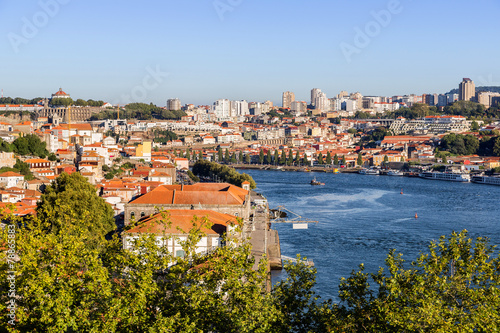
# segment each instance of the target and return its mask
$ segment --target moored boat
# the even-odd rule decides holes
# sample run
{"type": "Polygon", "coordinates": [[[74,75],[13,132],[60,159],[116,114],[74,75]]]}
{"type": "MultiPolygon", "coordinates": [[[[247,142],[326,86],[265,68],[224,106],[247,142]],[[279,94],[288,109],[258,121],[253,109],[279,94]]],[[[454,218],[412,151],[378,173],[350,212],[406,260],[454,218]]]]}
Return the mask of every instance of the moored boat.
{"type": "Polygon", "coordinates": [[[402,171],[396,170],[389,170],[387,173],[388,176],[404,176],[404,173],[402,171]]]}
{"type": "Polygon", "coordinates": [[[380,174],[379,170],[375,169],[362,169],[358,172],[361,174],[366,175],[378,175],[380,174]]]}
{"type": "Polygon", "coordinates": [[[500,176],[490,176],[478,175],[476,176],[472,176],[471,181],[475,183],[481,184],[496,185],[500,185],[500,176]]]}
{"type": "Polygon", "coordinates": [[[441,172],[423,172],[419,174],[420,179],[421,178],[435,180],[455,181],[456,182],[470,182],[470,175],[468,174],[463,173],[441,172]]]}

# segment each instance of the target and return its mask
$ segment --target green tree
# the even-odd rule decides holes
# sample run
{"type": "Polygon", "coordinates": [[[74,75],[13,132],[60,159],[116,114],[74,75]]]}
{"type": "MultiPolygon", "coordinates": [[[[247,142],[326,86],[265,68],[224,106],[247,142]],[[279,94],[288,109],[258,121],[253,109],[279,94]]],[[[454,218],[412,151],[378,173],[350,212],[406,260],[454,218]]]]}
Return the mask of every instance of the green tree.
{"type": "Polygon", "coordinates": [[[342,165],[346,165],[347,164],[346,161],[345,155],[343,155],[341,160],[342,164],[342,165]]]}
{"type": "Polygon", "coordinates": [[[479,124],[474,120],[471,124],[471,130],[474,131],[478,131],[480,128],[479,124]]]}
{"type": "Polygon", "coordinates": [[[225,152],[224,157],[224,161],[225,163],[229,163],[230,161],[230,154],[228,149],[226,149],[225,152]]]}
{"type": "Polygon", "coordinates": [[[18,159],[16,159],[16,164],[15,162],[14,169],[18,172],[24,176],[26,181],[32,180],[35,178],[32,173],[30,169],[28,164],[18,159]]]}
{"type": "MultiPolygon", "coordinates": [[[[249,153],[248,152],[245,156],[245,161],[248,165],[249,164],[251,163],[251,157],[249,153]]],[[[260,159],[260,156],[259,157],[260,159]]]]}
{"type": "Polygon", "coordinates": [[[279,158],[279,154],[278,149],[275,149],[274,152],[273,164],[276,165],[278,164],[279,158]]]}
{"type": "Polygon", "coordinates": [[[294,160],[293,155],[293,150],[291,149],[289,149],[289,153],[287,161],[287,165],[289,166],[292,165],[294,160]]]}
{"type": "Polygon", "coordinates": [[[199,161],[203,160],[203,153],[200,149],[198,159],[199,161]]]}
{"type": "MultiPolygon", "coordinates": [[[[330,151],[327,151],[326,162],[327,165],[331,165],[332,163],[332,159],[330,151]]],[[[338,158],[337,161],[338,163],[338,158]]]]}
{"type": "Polygon", "coordinates": [[[448,237],[443,236],[437,241],[431,242],[427,252],[422,254],[406,269],[401,255],[392,250],[386,260],[387,271],[382,268],[376,273],[372,274],[365,273],[363,265],[347,279],[342,279],[340,287],[340,297],[344,305],[338,310],[337,331],[398,332],[455,332],[496,331],[500,318],[500,314],[497,310],[500,303],[497,296],[500,292],[500,275],[498,269],[500,262],[497,251],[483,237],[476,238],[475,242],[467,236],[467,231],[458,234],[454,232],[448,237]]]}
{"type": "Polygon", "coordinates": [[[318,164],[322,165],[324,164],[323,157],[322,153],[320,152],[318,156],[318,164]]]}
{"type": "Polygon", "coordinates": [[[304,153],[303,161],[303,165],[305,166],[309,166],[310,165],[310,161],[309,163],[308,158],[306,154],[304,153]]]}
{"type": "Polygon", "coordinates": [[[338,156],[336,153],[334,156],[334,160],[333,164],[335,165],[339,165],[339,161],[338,156]]]}
{"type": "Polygon", "coordinates": [[[272,164],[272,158],[271,151],[269,148],[267,151],[265,163],[268,164],[272,164]]]}
{"type": "Polygon", "coordinates": [[[51,161],[55,161],[57,160],[57,156],[53,153],[50,153],[48,156],[48,160],[51,161]]]}
{"type": "Polygon", "coordinates": [[[264,163],[264,153],[263,149],[260,149],[259,156],[259,164],[263,165],[262,164],[264,163]]]}
{"type": "Polygon", "coordinates": [[[73,173],[69,175],[63,172],[51,185],[47,187],[37,206],[37,214],[43,220],[50,221],[51,225],[50,231],[56,233],[68,227],[66,223],[75,223],[74,227],[79,230],[85,230],[85,234],[81,236],[89,243],[96,247],[101,242],[106,234],[116,229],[113,210],[110,205],[97,195],[97,191],[95,187],[89,183],[85,178],[78,173],[73,173]]]}
{"type": "Polygon", "coordinates": [[[88,105],[87,101],[86,101],[82,99],[77,99],[74,104],[77,106],[84,106],[84,107],[88,105]]]}
{"type": "Polygon", "coordinates": [[[189,149],[187,149],[186,152],[186,157],[189,162],[191,159],[191,154],[189,149]]]}
{"type": "Polygon", "coordinates": [[[70,106],[74,104],[74,101],[70,98],[53,98],[50,100],[50,104],[54,106],[61,106],[66,107],[70,106]]]}
{"type": "Polygon", "coordinates": [[[237,163],[236,153],[234,151],[233,153],[230,160],[232,164],[233,162],[233,164],[236,163],[237,163]]]}
{"type": "MultiPolygon", "coordinates": [[[[137,251],[124,250],[120,238],[116,237],[104,243],[102,249],[90,248],[81,236],[86,234],[85,228],[70,229],[62,228],[58,234],[45,232],[52,223],[44,218],[23,219],[13,216],[8,217],[16,226],[16,248],[23,253],[16,264],[16,292],[18,296],[15,326],[8,327],[5,319],[1,322],[2,331],[14,329],[21,332],[206,332],[263,332],[276,325],[281,317],[271,294],[264,292],[266,277],[266,261],[261,262],[255,271],[250,245],[246,243],[233,245],[233,239],[224,237],[227,246],[216,249],[213,254],[208,256],[196,253],[196,245],[204,235],[203,230],[212,226],[206,218],[195,218],[181,246],[186,254],[185,258],[174,257],[167,246],[157,245],[155,235],[140,234],[132,244],[137,251]]],[[[8,290],[8,251],[0,251],[0,288],[8,290]]],[[[8,292],[0,293],[0,311],[7,314],[8,292]]],[[[7,228],[1,228],[0,234],[2,245],[9,241],[7,228]]],[[[67,225],[79,225],[79,217],[67,216],[67,225]]],[[[175,237],[163,235],[168,242],[174,241],[175,237]]],[[[168,225],[168,213],[162,221],[168,225]]]]}
{"type": "Polygon", "coordinates": [[[243,163],[244,161],[243,151],[240,150],[239,153],[238,161],[239,163],[243,163]]]}
{"type": "Polygon", "coordinates": [[[387,155],[384,155],[384,159],[383,160],[384,164],[387,164],[389,161],[389,159],[387,155]]]}
{"type": "Polygon", "coordinates": [[[285,165],[286,163],[286,154],[285,149],[282,149],[282,152],[279,160],[279,164],[281,165],[285,165]]]}
{"type": "Polygon", "coordinates": [[[221,148],[219,146],[218,151],[218,158],[217,160],[220,164],[223,160],[223,152],[221,148]]]}
{"type": "Polygon", "coordinates": [[[299,166],[300,164],[300,158],[299,151],[297,151],[296,154],[295,159],[294,161],[295,165],[299,166]]]}
{"type": "Polygon", "coordinates": [[[493,154],[496,156],[500,156],[500,137],[497,137],[494,144],[493,149],[493,154]]]}
{"type": "Polygon", "coordinates": [[[37,135],[30,134],[25,136],[17,138],[12,144],[13,151],[17,154],[24,156],[28,155],[32,155],[37,156],[41,158],[45,158],[49,153],[46,148],[46,143],[41,141],[37,135]]]}
{"type": "Polygon", "coordinates": [[[363,160],[361,152],[358,153],[357,161],[357,165],[360,166],[363,164],[363,160]]]}

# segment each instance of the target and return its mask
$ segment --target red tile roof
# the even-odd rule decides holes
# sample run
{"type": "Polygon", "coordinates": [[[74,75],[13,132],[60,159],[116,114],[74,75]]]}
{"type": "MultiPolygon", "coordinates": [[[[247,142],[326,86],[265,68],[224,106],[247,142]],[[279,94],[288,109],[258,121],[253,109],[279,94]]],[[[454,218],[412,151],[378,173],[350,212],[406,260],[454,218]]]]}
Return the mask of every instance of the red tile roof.
{"type": "Polygon", "coordinates": [[[199,183],[192,185],[165,185],[161,186],[131,202],[130,204],[190,204],[195,205],[199,204],[204,205],[243,205],[248,191],[233,185],[225,183],[199,183]]]}
{"type": "Polygon", "coordinates": [[[206,234],[219,234],[224,231],[228,225],[237,223],[237,218],[232,215],[217,212],[209,210],[174,210],[176,209],[165,212],[164,214],[158,213],[145,219],[137,226],[125,232],[127,234],[147,233],[162,234],[187,234],[193,227],[193,220],[199,226],[201,226],[202,218],[205,216],[212,225],[211,229],[202,226],[201,231],[206,234]],[[172,223],[167,223],[168,220],[172,223]],[[179,228],[183,231],[182,233],[179,228]]]}

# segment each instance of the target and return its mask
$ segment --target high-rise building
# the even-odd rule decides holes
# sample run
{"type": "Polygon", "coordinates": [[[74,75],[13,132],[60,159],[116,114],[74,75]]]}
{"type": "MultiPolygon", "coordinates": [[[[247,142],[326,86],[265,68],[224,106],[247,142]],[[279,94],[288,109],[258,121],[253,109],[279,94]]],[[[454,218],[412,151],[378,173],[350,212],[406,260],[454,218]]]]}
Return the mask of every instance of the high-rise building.
{"type": "Polygon", "coordinates": [[[293,92],[287,91],[283,93],[282,98],[282,107],[284,108],[288,108],[290,109],[292,104],[295,100],[295,95],[293,92]]]}
{"type": "Polygon", "coordinates": [[[307,103],[304,101],[293,101],[291,104],[291,112],[295,114],[296,115],[306,114],[307,112],[307,103]]]}
{"type": "Polygon", "coordinates": [[[231,104],[231,112],[230,116],[232,117],[236,117],[243,116],[250,114],[249,109],[249,105],[247,101],[245,100],[241,100],[243,101],[232,101],[231,104]]]}
{"type": "Polygon", "coordinates": [[[495,104],[493,101],[495,100],[493,99],[500,97],[500,93],[496,93],[487,91],[489,92],[478,92],[476,98],[477,102],[481,104],[486,108],[489,108],[495,104]]]}
{"type": "Polygon", "coordinates": [[[446,106],[448,103],[448,97],[445,95],[444,94],[440,94],[439,96],[438,94],[438,101],[437,106],[446,106]]]}
{"type": "Polygon", "coordinates": [[[469,78],[463,78],[463,80],[459,85],[459,100],[462,101],[471,101],[474,99],[475,95],[475,85],[473,81],[469,78]]]}
{"type": "Polygon", "coordinates": [[[324,92],[320,92],[317,96],[314,101],[314,108],[315,110],[324,111],[326,112],[331,110],[331,105],[330,100],[329,100],[324,92]]]}
{"type": "Polygon", "coordinates": [[[317,88],[313,88],[311,91],[311,104],[314,108],[315,106],[315,104],[316,100],[321,93],[322,93],[321,89],[317,88]]]}
{"type": "Polygon", "coordinates": [[[181,110],[182,106],[181,107],[181,102],[179,99],[175,98],[176,99],[168,99],[167,102],[167,109],[171,111],[176,110],[181,110]]]}
{"type": "Polygon", "coordinates": [[[231,102],[227,99],[220,99],[216,101],[212,107],[212,111],[219,120],[227,120],[230,118],[231,110],[231,102]]]}

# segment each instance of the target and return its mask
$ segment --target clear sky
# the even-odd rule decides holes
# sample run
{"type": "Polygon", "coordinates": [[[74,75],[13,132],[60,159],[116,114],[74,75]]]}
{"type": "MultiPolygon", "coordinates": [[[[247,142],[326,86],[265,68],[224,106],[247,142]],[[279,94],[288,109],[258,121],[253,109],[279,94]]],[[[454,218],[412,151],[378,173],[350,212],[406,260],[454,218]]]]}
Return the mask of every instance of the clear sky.
{"type": "Polygon", "coordinates": [[[500,0],[455,1],[405,0],[362,0],[352,1],[318,0],[182,0],[144,1],[50,0],[33,1],[5,0],[0,2],[0,84],[5,96],[30,98],[48,96],[61,87],[75,99],[100,99],[114,103],[152,102],[162,107],[168,98],[180,98],[182,103],[209,104],[220,98],[253,101],[270,100],[281,105],[281,93],[287,90],[295,92],[297,99],[309,101],[311,88],[320,88],[331,98],[343,90],[360,92],[364,95],[394,95],[432,93],[443,93],[457,87],[463,77],[470,77],[477,85],[500,85],[500,43],[498,37],[500,25],[500,0]]]}

